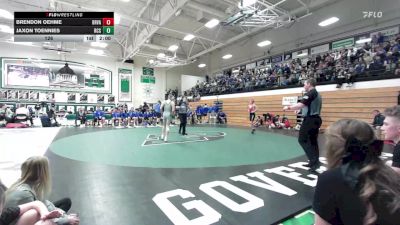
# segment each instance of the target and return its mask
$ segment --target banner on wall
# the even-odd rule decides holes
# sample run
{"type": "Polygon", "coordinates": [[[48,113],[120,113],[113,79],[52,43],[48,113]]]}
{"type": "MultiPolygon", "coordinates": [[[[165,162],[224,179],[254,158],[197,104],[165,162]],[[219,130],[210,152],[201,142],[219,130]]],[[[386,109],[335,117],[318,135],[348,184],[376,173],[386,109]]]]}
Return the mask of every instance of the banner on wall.
{"type": "Polygon", "coordinates": [[[399,27],[397,26],[389,29],[386,29],[381,31],[371,33],[370,36],[372,39],[373,35],[379,36],[378,35],[379,32],[384,36],[390,36],[395,35],[399,33],[399,27]]]}
{"type": "Polygon", "coordinates": [[[97,96],[97,103],[104,103],[105,97],[106,96],[101,94],[97,96]]]}
{"type": "Polygon", "coordinates": [[[146,83],[151,84],[149,83],[155,84],[156,79],[155,78],[154,76],[143,76],[145,75],[141,76],[141,83],[146,83]]]}
{"type": "Polygon", "coordinates": [[[68,100],[68,93],[64,92],[57,92],[53,93],[55,94],[55,101],[58,102],[67,102],[68,100]]]}
{"type": "Polygon", "coordinates": [[[0,99],[5,100],[7,100],[7,90],[0,90],[0,99]]]}
{"type": "Polygon", "coordinates": [[[19,91],[19,100],[24,101],[28,101],[29,99],[29,91],[19,91]]]}
{"type": "Polygon", "coordinates": [[[354,45],[354,37],[352,38],[350,38],[334,42],[332,42],[332,50],[344,48],[349,47],[354,45]]]}
{"type": "Polygon", "coordinates": [[[265,63],[264,58],[263,60],[261,60],[257,61],[257,65],[255,66],[260,67],[265,65],[265,63]]]}
{"type": "Polygon", "coordinates": [[[46,101],[49,102],[55,101],[55,93],[53,92],[47,92],[46,95],[46,101]]]}
{"type": "Polygon", "coordinates": [[[329,44],[326,44],[322,45],[311,48],[311,55],[315,54],[324,53],[329,51],[329,44]]]}
{"type": "Polygon", "coordinates": [[[2,88],[8,88],[31,89],[66,91],[83,91],[103,93],[111,93],[111,83],[112,71],[101,68],[74,62],[67,62],[51,60],[33,60],[9,58],[2,58],[2,88]]]}
{"type": "Polygon", "coordinates": [[[154,68],[147,67],[143,67],[143,72],[142,70],[143,74],[141,75],[150,76],[154,76],[154,68]]]}
{"type": "Polygon", "coordinates": [[[88,98],[88,103],[97,103],[97,94],[87,94],[88,98]]]}
{"type": "Polygon", "coordinates": [[[252,63],[246,64],[246,70],[252,69],[256,68],[256,63],[254,62],[252,63]]]}
{"type": "MultiPolygon", "coordinates": [[[[119,78],[119,91],[118,100],[122,102],[131,102],[132,100],[132,89],[131,91],[132,83],[132,72],[134,72],[130,69],[124,69],[120,68],[119,70],[118,68],[119,78]]],[[[153,75],[154,75],[154,71],[153,71],[151,76],[155,79],[153,75]]],[[[145,68],[147,67],[143,67],[143,73],[145,72],[145,68]]],[[[153,69],[151,68],[146,68],[149,69],[153,69]]]]}
{"type": "Polygon", "coordinates": [[[108,95],[107,98],[109,104],[111,104],[115,103],[115,96],[113,95],[108,95]]]}
{"type": "Polygon", "coordinates": [[[46,101],[47,101],[47,93],[41,92],[39,92],[39,101],[43,102],[46,101]]]}
{"type": "Polygon", "coordinates": [[[19,95],[18,91],[12,90],[8,90],[7,96],[8,98],[8,100],[18,100],[19,95]]]}
{"type": "Polygon", "coordinates": [[[78,94],[80,95],[79,102],[80,103],[87,103],[88,101],[88,94],[84,93],[80,93],[82,94],[78,94]]]}
{"type": "Polygon", "coordinates": [[[308,49],[302,49],[304,50],[300,50],[292,53],[293,60],[294,59],[305,57],[308,55],[308,49]]]}
{"type": "Polygon", "coordinates": [[[292,59],[292,54],[290,53],[285,53],[284,56],[284,61],[287,61],[292,59]]]}
{"type": "Polygon", "coordinates": [[[29,91],[29,100],[32,101],[39,101],[39,92],[35,91],[29,91]]]}
{"type": "Polygon", "coordinates": [[[68,93],[68,102],[72,103],[76,103],[76,93],[68,93]]]}
{"type": "Polygon", "coordinates": [[[296,104],[298,101],[298,97],[296,96],[292,96],[294,97],[283,97],[282,100],[282,105],[285,106],[296,104]]]}
{"type": "Polygon", "coordinates": [[[271,63],[278,63],[282,61],[282,55],[280,55],[278,56],[272,57],[271,59],[271,63]]]}

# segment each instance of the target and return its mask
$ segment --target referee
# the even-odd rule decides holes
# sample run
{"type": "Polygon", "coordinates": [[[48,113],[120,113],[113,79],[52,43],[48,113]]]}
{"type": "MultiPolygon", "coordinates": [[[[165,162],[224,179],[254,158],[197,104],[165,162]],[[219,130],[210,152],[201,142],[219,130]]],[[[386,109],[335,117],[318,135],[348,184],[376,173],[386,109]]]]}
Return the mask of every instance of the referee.
{"type": "Polygon", "coordinates": [[[316,84],[316,80],[312,78],[305,81],[304,86],[306,93],[300,102],[296,104],[289,106],[285,106],[283,109],[284,111],[289,110],[298,110],[302,109],[302,114],[304,118],[299,132],[299,136],[298,141],[301,146],[305,152],[309,162],[306,166],[310,167],[309,172],[315,172],[320,167],[319,156],[318,139],[319,129],[322,123],[321,117],[320,116],[322,104],[322,99],[320,95],[315,88],[316,84]]]}

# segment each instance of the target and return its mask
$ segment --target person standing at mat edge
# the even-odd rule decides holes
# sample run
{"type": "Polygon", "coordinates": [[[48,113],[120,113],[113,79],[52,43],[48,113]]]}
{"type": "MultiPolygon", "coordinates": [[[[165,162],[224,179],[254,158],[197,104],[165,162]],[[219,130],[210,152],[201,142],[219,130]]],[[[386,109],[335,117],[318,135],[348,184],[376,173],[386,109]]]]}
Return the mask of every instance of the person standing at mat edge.
{"type": "Polygon", "coordinates": [[[307,80],[304,84],[304,88],[306,92],[302,99],[299,103],[292,105],[283,107],[283,111],[290,110],[298,110],[302,109],[302,114],[304,118],[299,132],[298,142],[302,147],[305,152],[309,162],[306,166],[310,167],[309,171],[314,172],[320,167],[319,156],[318,140],[319,128],[321,127],[322,121],[320,116],[322,104],[322,99],[320,95],[316,89],[316,80],[312,78],[307,80]]]}
{"type": "Polygon", "coordinates": [[[186,131],[187,119],[187,115],[189,107],[188,105],[188,101],[186,96],[183,96],[179,103],[179,109],[178,109],[180,121],[179,134],[186,135],[187,135],[186,131]]]}
{"type": "Polygon", "coordinates": [[[254,134],[255,130],[254,122],[255,118],[255,112],[257,111],[257,107],[255,103],[254,99],[251,99],[248,106],[249,118],[249,119],[251,123],[251,129],[252,129],[251,133],[254,134]]]}
{"type": "Polygon", "coordinates": [[[162,139],[166,142],[168,138],[169,128],[175,108],[175,105],[173,101],[173,96],[171,95],[169,95],[167,99],[162,104],[160,108],[161,108],[161,110],[163,118],[163,122],[161,138],[162,139]]]}

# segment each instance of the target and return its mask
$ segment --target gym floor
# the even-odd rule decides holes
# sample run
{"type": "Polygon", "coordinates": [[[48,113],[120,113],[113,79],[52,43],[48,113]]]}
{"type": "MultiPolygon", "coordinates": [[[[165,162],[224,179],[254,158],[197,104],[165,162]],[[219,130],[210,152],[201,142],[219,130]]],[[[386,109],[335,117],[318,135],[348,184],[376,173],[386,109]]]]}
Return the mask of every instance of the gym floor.
{"type": "MultiPolygon", "coordinates": [[[[79,213],[82,225],[103,225],[107,224],[132,225],[204,224],[236,225],[277,224],[310,207],[317,175],[309,173],[304,165],[306,161],[303,151],[298,144],[295,131],[283,130],[278,131],[258,130],[252,135],[249,128],[204,126],[188,127],[187,136],[178,135],[178,126],[172,129],[167,143],[158,139],[162,128],[128,128],[124,129],[108,128],[40,128],[9,130],[0,130],[0,143],[2,143],[2,156],[0,160],[0,177],[6,185],[12,184],[19,175],[19,167],[26,158],[33,155],[46,155],[50,160],[53,185],[53,190],[50,200],[66,197],[72,198],[73,205],[70,212],[79,213]]],[[[326,168],[321,167],[320,173],[326,168]]]]}

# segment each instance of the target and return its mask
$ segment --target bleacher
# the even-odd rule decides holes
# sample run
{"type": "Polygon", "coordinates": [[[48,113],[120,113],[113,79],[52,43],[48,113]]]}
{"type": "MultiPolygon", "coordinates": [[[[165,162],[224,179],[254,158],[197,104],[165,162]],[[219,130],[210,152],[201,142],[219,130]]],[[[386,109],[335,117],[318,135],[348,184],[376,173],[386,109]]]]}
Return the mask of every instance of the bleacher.
{"type": "MultiPolygon", "coordinates": [[[[323,123],[320,129],[324,129],[331,124],[336,121],[343,118],[356,118],[370,123],[373,119],[372,112],[374,109],[378,109],[382,111],[387,107],[397,105],[400,87],[391,87],[389,88],[371,88],[363,89],[343,90],[320,92],[323,99],[322,112],[322,117],[323,123]]],[[[223,109],[227,116],[229,125],[244,126],[249,126],[249,116],[247,111],[247,107],[250,97],[237,97],[235,98],[223,98],[223,109]]],[[[296,124],[296,115],[292,112],[283,112],[282,108],[282,98],[301,95],[301,93],[297,94],[283,94],[263,96],[257,96],[253,97],[258,107],[257,115],[261,115],[268,112],[276,115],[278,114],[282,116],[284,113],[289,119],[292,124],[296,124]]],[[[213,104],[214,100],[201,100],[198,102],[192,102],[190,107],[195,107],[200,104],[202,105],[206,103],[209,105],[213,104]]]]}

